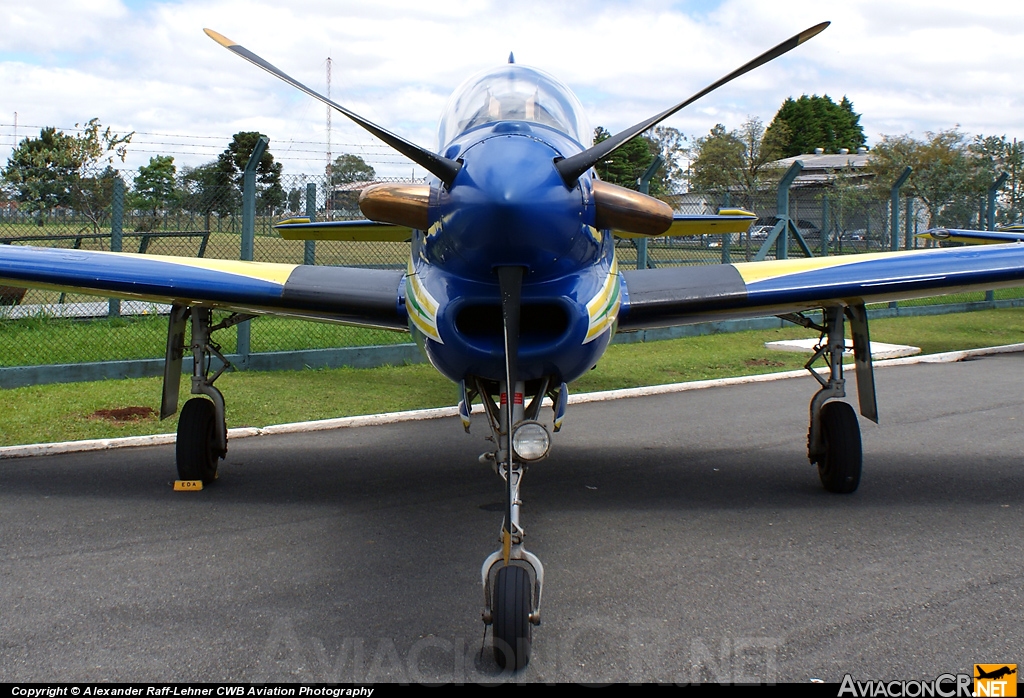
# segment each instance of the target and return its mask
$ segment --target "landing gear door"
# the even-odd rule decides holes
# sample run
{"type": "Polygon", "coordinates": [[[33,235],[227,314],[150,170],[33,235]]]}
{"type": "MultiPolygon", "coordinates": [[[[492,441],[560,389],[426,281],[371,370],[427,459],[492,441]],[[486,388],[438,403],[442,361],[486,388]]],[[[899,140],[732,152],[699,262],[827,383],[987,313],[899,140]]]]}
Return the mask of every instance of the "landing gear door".
{"type": "Polygon", "coordinates": [[[848,306],[846,313],[850,321],[850,326],[853,342],[860,412],[865,417],[878,424],[878,414],[874,381],[867,316],[865,307],[862,303],[848,306]]]}
{"type": "Polygon", "coordinates": [[[184,338],[186,323],[190,310],[188,306],[173,305],[170,313],[164,371],[164,376],[160,418],[162,420],[172,415],[177,411],[184,344],[184,338]]]}

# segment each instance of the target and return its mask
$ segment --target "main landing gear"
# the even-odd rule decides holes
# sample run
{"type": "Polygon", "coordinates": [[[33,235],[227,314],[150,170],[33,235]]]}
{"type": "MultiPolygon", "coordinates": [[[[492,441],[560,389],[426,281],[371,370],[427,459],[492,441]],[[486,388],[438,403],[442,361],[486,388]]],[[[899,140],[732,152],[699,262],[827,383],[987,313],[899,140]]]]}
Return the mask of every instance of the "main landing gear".
{"type": "Polygon", "coordinates": [[[843,307],[834,306],[823,309],[823,325],[818,325],[801,314],[780,316],[786,320],[818,331],[822,334],[814,354],[804,366],[821,386],[810,402],[809,410],[808,457],[811,463],[817,465],[820,479],[826,490],[835,493],[846,494],[854,492],[858,488],[862,469],[862,448],[859,422],[853,409],[847,402],[829,401],[846,396],[842,360],[846,345],[844,335],[844,319],[849,318],[852,329],[859,401],[862,414],[873,421],[878,422],[866,311],[862,304],[843,307]],[[812,368],[813,364],[824,357],[828,364],[828,378],[824,377],[812,368]]]}
{"type": "Polygon", "coordinates": [[[227,435],[224,397],[214,385],[216,379],[231,366],[211,337],[214,331],[233,326],[255,316],[235,313],[216,325],[212,325],[212,309],[204,307],[191,307],[174,305],[170,315],[160,419],[170,417],[177,409],[184,346],[185,322],[191,318],[192,329],[190,346],[193,356],[192,394],[205,395],[208,399],[199,397],[188,400],[182,409],[178,424],[176,443],[176,461],[179,480],[200,480],[206,485],[216,480],[219,462],[227,453],[227,435]],[[211,360],[215,355],[222,366],[211,375],[211,360]]]}

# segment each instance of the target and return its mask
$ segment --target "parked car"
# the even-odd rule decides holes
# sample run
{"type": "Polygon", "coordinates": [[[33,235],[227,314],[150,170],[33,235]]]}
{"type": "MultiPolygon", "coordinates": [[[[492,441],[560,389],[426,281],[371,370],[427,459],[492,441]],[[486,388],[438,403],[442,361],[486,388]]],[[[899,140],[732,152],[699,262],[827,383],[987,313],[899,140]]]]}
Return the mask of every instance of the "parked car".
{"type": "MultiPolygon", "coordinates": [[[[821,237],[821,232],[817,225],[810,221],[803,219],[796,219],[794,222],[797,229],[809,246],[820,245],[821,237]]],[[[775,216],[758,218],[749,230],[751,240],[765,240],[773,229],[778,220],[775,216]]]]}

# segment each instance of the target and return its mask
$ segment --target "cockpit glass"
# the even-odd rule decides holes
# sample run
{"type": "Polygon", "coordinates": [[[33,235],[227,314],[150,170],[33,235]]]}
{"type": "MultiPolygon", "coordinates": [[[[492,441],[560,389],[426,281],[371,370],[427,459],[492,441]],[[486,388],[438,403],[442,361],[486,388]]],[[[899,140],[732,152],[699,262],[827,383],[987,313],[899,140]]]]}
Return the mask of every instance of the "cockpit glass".
{"type": "Polygon", "coordinates": [[[461,134],[487,123],[510,120],[532,122],[551,127],[568,135],[586,148],[592,144],[593,135],[580,102],[566,86],[543,71],[515,64],[508,64],[473,75],[452,94],[439,125],[439,146],[443,148],[461,134]]]}

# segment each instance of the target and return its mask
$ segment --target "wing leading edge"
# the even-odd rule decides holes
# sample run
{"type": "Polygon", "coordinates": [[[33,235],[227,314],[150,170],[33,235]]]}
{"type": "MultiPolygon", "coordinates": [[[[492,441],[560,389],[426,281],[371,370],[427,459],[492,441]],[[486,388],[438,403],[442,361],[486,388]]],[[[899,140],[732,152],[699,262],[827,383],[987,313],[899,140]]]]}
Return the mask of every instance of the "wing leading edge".
{"type": "Polygon", "coordinates": [[[103,296],[189,305],[202,305],[248,313],[285,315],[371,327],[399,330],[407,330],[405,309],[400,297],[405,271],[264,263],[31,247],[0,245],[0,285],[75,291],[103,296]]]}
{"type": "Polygon", "coordinates": [[[1024,245],[1013,244],[772,261],[704,266],[676,267],[622,272],[625,290],[618,327],[621,332],[733,318],[756,317],[809,310],[835,304],[885,302],[965,291],[1024,286],[1024,245]]]}

